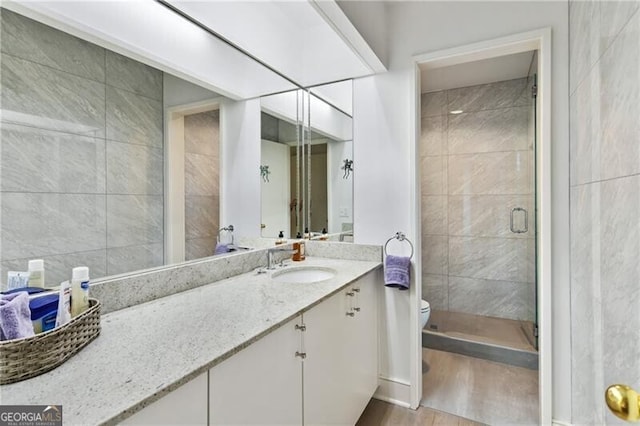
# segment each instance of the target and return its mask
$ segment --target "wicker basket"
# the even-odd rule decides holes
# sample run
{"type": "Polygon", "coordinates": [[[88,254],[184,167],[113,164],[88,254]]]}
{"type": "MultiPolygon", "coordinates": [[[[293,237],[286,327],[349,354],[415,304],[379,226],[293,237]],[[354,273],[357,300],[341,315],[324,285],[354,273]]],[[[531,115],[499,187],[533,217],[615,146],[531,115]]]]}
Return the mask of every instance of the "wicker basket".
{"type": "Polygon", "coordinates": [[[90,308],[63,326],[31,337],[0,342],[0,385],[9,384],[37,376],[53,369],[62,364],[99,335],[100,331],[100,302],[95,299],[89,299],[90,308]]]}

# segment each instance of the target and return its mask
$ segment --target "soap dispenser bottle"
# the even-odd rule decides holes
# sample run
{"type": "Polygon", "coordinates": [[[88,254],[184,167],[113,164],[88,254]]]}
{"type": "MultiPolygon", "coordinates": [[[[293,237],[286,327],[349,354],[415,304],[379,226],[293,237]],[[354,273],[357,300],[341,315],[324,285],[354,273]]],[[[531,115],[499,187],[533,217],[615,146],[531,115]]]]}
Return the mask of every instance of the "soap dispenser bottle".
{"type": "Polygon", "coordinates": [[[295,261],[301,261],[305,260],[305,243],[300,233],[301,232],[297,232],[296,239],[297,237],[297,241],[293,243],[293,248],[294,252],[292,256],[292,260],[295,261]]]}
{"type": "Polygon", "coordinates": [[[303,233],[304,239],[310,239],[311,235],[309,231],[308,227],[305,227],[304,234],[303,233]]]}
{"type": "Polygon", "coordinates": [[[304,240],[300,240],[293,243],[293,248],[294,252],[292,256],[292,260],[295,261],[304,261],[305,259],[305,242],[304,240]]]}
{"type": "Polygon", "coordinates": [[[283,231],[279,231],[279,234],[277,239],[275,243],[275,245],[279,245],[284,244],[286,243],[286,239],[284,238],[283,231]]]}

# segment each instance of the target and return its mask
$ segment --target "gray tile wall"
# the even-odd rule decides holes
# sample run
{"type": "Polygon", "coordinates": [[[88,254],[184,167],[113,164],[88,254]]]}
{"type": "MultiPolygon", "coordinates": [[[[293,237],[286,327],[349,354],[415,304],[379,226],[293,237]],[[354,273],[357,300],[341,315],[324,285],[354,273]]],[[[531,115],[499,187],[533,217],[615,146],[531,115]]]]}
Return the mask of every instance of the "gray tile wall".
{"type": "Polygon", "coordinates": [[[640,148],[640,1],[570,1],[570,93],[571,266],[572,402],[573,424],[623,424],[604,405],[603,396],[606,386],[617,383],[627,384],[638,390],[640,385],[640,271],[640,148]]]}
{"type": "Polygon", "coordinates": [[[47,285],[55,285],[70,277],[71,269],[79,265],[89,266],[93,278],[161,265],[163,261],[163,160],[162,72],[4,9],[0,9],[2,113],[0,173],[1,217],[0,256],[3,284],[8,270],[25,270],[29,259],[44,258],[47,285]]]}
{"type": "Polygon", "coordinates": [[[219,222],[219,111],[215,110],[184,116],[185,160],[185,260],[191,260],[213,255],[215,249],[217,233],[220,227],[219,222]]]}
{"type": "MultiPolygon", "coordinates": [[[[422,95],[422,122],[421,145],[423,298],[429,301],[433,309],[454,311],[520,320],[533,320],[535,315],[534,282],[534,189],[532,117],[531,80],[524,78],[501,82],[430,93],[422,95]],[[510,231],[510,212],[515,207],[522,207],[529,212],[529,232],[516,235],[510,231]],[[464,110],[462,114],[448,114],[453,110],[464,110]]],[[[519,216],[515,225],[524,226],[524,218],[519,216]]]]}

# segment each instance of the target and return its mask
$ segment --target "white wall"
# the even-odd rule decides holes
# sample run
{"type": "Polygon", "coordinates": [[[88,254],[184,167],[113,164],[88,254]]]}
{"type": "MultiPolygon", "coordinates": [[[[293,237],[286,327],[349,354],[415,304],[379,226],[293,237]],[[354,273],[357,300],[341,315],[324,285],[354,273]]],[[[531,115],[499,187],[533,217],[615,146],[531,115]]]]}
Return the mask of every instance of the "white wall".
{"type": "Polygon", "coordinates": [[[276,238],[281,230],[285,238],[290,238],[290,211],[289,207],[290,187],[290,147],[284,144],[265,140],[261,140],[261,165],[269,166],[269,171],[268,182],[260,178],[261,192],[261,223],[266,227],[260,231],[262,236],[268,238],[276,238]]]}
{"type": "Polygon", "coordinates": [[[354,175],[352,172],[347,179],[343,178],[344,171],[340,168],[344,166],[344,159],[348,159],[353,160],[353,144],[350,140],[346,142],[327,142],[327,181],[328,185],[327,189],[328,201],[328,226],[327,230],[329,234],[341,232],[343,223],[353,223],[353,183],[354,175]]]}
{"type": "Polygon", "coordinates": [[[244,101],[236,101],[226,100],[222,103],[220,122],[220,152],[222,167],[220,178],[220,199],[221,211],[220,222],[221,226],[234,225],[235,229],[234,233],[235,237],[255,237],[260,235],[261,212],[260,203],[260,179],[259,175],[261,130],[260,123],[260,98],[244,101]]]}
{"type": "Polygon", "coordinates": [[[311,108],[311,125],[312,129],[328,137],[338,140],[350,140],[352,136],[352,119],[315,96],[311,96],[310,105],[306,104],[308,97],[299,95],[303,92],[297,91],[290,91],[261,98],[261,106],[265,112],[292,123],[296,123],[298,119],[297,114],[297,110],[299,103],[304,102],[305,120],[307,108],[311,108]]]}
{"type": "Polygon", "coordinates": [[[361,6],[358,1],[345,1],[337,0],[337,3],[340,8],[350,20],[364,39],[365,39],[382,63],[387,67],[389,54],[388,49],[388,31],[386,25],[386,18],[387,14],[386,5],[387,3],[383,1],[371,1],[367,8],[367,13],[360,13],[359,7],[361,6]]]}
{"type": "MultiPolygon", "coordinates": [[[[364,244],[382,244],[397,231],[404,231],[412,241],[416,241],[411,208],[412,186],[410,169],[412,165],[409,146],[408,109],[409,95],[408,84],[409,72],[400,75],[396,70],[378,76],[355,80],[354,85],[354,242],[364,244]],[[404,108],[404,126],[394,125],[394,121],[403,119],[401,114],[404,108]]],[[[392,386],[401,389],[392,395],[378,395],[409,405],[410,361],[409,293],[381,287],[382,294],[379,314],[387,319],[381,322],[380,329],[379,375],[400,386],[392,386]]],[[[418,287],[413,277],[411,293],[418,287]]]]}
{"type": "Polygon", "coordinates": [[[311,92],[340,109],[346,113],[352,116],[353,104],[353,84],[352,80],[346,80],[344,81],[318,86],[312,88],[311,92]]]}
{"type": "Polygon", "coordinates": [[[278,118],[295,124],[297,121],[299,90],[292,90],[286,92],[275,94],[276,95],[265,96],[260,99],[261,107],[264,111],[278,118]]]}
{"type": "Polygon", "coordinates": [[[352,118],[340,112],[322,100],[314,96],[311,96],[310,104],[311,116],[311,128],[323,134],[336,140],[351,140],[352,136],[352,118]]]}
{"type": "Polygon", "coordinates": [[[219,98],[221,95],[202,87],[167,73],[163,73],[163,104],[165,108],[180,105],[190,104],[192,103],[219,98]]]}
{"type": "MultiPolygon", "coordinates": [[[[386,6],[388,21],[389,72],[356,80],[354,84],[354,155],[357,166],[354,195],[355,231],[356,243],[382,244],[397,230],[405,231],[410,239],[417,241],[414,176],[416,165],[413,149],[410,145],[411,135],[415,130],[411,125],[410,106],[416,99],[411,87],[415,75],[411,56],[546,27],[552,27],[552,161],[553,305],[554,398],[553,416],[556,420],[571,420],[570,403],[569,269],[568,120],[568,10],[566,2],[388,2],[386,6]]],[[[381,374],[398,382],[410,381],[409,294],[385,290],[384,301],[387,305],[387,353],[382,355],[381,374]]],[[[360,2],[344,9],[347,14],[363,34],[372,31],[366,19],[368,3],[360,2]]],[[[375,45],[379,40],[369,40],[375,52],[382,48],[375,45]]],[[[413,285],[412,292],[416,291],[418,285],[413,285]]]]}

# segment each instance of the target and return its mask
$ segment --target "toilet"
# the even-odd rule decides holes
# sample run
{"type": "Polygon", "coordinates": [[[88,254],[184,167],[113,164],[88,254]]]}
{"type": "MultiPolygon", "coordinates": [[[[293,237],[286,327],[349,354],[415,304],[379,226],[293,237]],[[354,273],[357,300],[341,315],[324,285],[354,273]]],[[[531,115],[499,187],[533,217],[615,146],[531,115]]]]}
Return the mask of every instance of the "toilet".
{"type": "Polygon", "coordinates": [[[424,300],[421,300],[421,307],[420,311],[421,319],[421,329],[423,329],[426,325],[428,321],[430,314],[430,310],[431,312],[430,306],[428,302],[424,300]]]}

